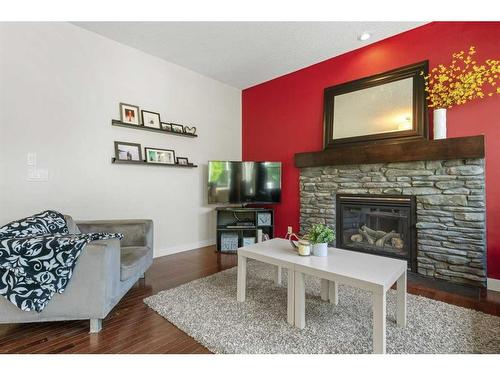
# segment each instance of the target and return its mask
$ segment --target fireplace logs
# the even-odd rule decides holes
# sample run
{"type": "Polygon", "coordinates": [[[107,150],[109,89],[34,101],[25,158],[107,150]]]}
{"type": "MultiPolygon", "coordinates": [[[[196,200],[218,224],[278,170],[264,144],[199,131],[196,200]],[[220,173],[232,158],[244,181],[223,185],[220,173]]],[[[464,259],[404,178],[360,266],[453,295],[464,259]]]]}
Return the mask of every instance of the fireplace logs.
{"type": "Polygon", "coordinates": [[[400,238],[399,238],[395,237],[397,238],[392,238],[391,241],[392,246],[398,249],[402,249],[404,246],[404,241],[400,238]]]}
{"type": "Polygon", "coordinates": [[[395,232],[394,230],[388,233],[387,233],[375,242],[375,245],[381,247],[385,246],[386,241],[390,240],[393,238],[399,238],[400,236],[400,234],[395,232]]]}
{"type": "Polygon", "coordinates": [[[384,247],[388,241],[391,246],[399,249],[403,248],[404,243],[402,239],[400,234],[393,230],[389,232],[378,230],[374,230],[370,228],[364,225],[358,230],[359,234],[354,234],[350,236],[351,241],[356,242],[366,242],[372,245],[380,247],[384,247]]]}
{"type": "Polygon", "coordinates": [[[361,234],[353,234],[351,237],[351,241],[358,242],[362,242],[363,240],[363,235],[361,234]]]}

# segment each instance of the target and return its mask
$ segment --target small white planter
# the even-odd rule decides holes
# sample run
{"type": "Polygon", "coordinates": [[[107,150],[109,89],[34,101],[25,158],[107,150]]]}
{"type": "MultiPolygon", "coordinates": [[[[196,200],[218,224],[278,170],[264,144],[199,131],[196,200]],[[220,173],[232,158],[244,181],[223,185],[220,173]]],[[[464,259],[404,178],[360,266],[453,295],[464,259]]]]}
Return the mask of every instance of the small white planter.
{"type": "Polygon", "coordinates": [[[442,108],[439,108],[434,110],[433,121],[434,119],[434,139],[446,139],[446,109],[442,108]]]}
{"type": "Polygon", "coordinates": [[[313,255],[315,256],[324,257],[328,255],[328,244],[326,243],[320,243],[316,244],[313,244],[313,255]]]}

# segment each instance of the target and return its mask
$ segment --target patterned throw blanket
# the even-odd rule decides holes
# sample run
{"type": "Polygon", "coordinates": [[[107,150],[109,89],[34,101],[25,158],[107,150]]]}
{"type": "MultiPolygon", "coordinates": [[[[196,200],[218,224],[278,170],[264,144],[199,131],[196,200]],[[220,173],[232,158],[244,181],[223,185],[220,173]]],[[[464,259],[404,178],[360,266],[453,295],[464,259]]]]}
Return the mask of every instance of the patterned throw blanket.
{"type": "Polygon", "coordinates": [[[24,311],[42,311],[56,292],[63,293],[71,277],[78,258],[85,245],[92,241],[115,238],[122,239],[122,234],[103,233],[69,234],[68,228],[63,215],[54,211],[45,211],[39,214],[17,221],[12,222],[0,228],[0,294],[24,311]]]}

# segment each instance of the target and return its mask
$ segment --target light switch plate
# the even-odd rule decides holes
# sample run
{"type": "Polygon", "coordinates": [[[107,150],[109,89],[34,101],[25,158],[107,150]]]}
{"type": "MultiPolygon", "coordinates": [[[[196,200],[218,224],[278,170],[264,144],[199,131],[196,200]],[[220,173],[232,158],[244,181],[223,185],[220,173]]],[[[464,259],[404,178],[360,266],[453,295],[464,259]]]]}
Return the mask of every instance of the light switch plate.
{"type": "Polygon", "coordinates": [[[38,177],[38,181],[43,182],[48,181],[49,179],[49,173],[48,169],[38,169],[37,171],[38,177]]]}
{"type": "Polygon", "coordinates": [[[27,165],[30,166],[36,166],[36,161],[37,157],[36,153],[28,153],[27,156],[27,165]]]}
{"type": "Polygon", "coordinates": [[[31,167],[28,167],[27,176],[27,181],[30,182],[45,182],[49,180],[49,176],[48,169],[37,169],[34,167],[29,166],[31,167]]]}
{"type": "Polygon", "coordinates": [[[27,170],[27,181],[36,181],[37,176],[37,172],[35,167],[29,166],[27,170]]]}
{"type": "Polygon", "coordinates": [[[37,166],[37,154],[33,152],[27,154],[27,164],[28,168],[27,171],[27,181],[32,182],[45,182],[49,180],[49,174],[48,169],[37,169],[36,164],[37,166]]]}

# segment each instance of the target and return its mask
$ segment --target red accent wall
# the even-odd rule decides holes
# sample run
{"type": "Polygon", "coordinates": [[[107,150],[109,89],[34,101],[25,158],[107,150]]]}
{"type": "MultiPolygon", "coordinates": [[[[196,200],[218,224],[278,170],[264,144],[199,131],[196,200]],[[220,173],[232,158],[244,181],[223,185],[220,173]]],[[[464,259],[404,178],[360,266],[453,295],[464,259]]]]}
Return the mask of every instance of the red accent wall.
{"type": "MultiPolygon", "coordinates": [[[[276,206],[276,236],[285,236],[287,225],[292,225],[297,232],[299,224],[299,170],[294,167],[294,154],[298,152],[317,151],[322,149],[323,126],[322,121],[324,88],[428,59],[431,68],[440,63],[448,64],[453,52],[464,50],[473,45],[477,49],[476,60],[483,61],[487,58],[500,59],[500,22],[434,22],[286,75],[244,90],[242,96],[242,148],[243,160],[274,160],[283,162],[282,203],[276,206]]],[[[484,134],[486,138],[486,167],[488,266],[488,277],[500,279],[500,94],[481,101],[471,102],[463,106],[453,108],[448,111],[448,137],[454,137],[484,134]]]]}

